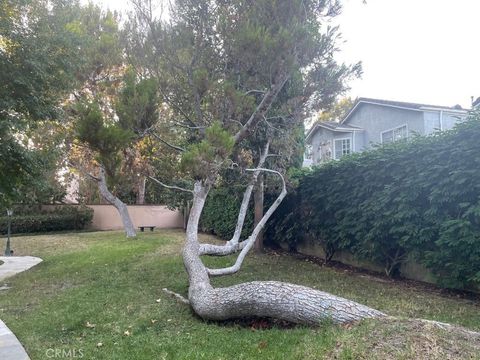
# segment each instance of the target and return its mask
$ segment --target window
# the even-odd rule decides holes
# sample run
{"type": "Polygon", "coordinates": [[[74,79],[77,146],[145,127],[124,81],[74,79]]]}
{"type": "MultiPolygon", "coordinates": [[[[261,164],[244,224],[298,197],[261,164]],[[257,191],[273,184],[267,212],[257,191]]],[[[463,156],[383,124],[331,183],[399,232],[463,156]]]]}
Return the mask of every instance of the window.
{"type": "Polygon", "coordinates": [[[381,133],[381,139],[382,143],[388,143],[399,140],[406,139],[408,135],[407,129],[407,125],[405,125],[386,131],[381,133]]]}
{"type": "Polygon", "coordinates": [[[335,142],[335,148],[334,146],[335,152],[335,159],[339,159],[345,155],[350,154],[351,152],[351,143],[350,139],[336,139],[335,142]]]}

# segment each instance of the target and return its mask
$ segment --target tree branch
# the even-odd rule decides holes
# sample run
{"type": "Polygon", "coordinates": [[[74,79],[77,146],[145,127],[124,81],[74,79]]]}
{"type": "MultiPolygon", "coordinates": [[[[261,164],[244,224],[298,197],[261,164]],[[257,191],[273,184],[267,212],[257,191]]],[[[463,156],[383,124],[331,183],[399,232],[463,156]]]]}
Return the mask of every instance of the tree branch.
{"type": "Polygon", "coordinates": [[[244,246],[236,260],[235,264],[229,267],[216,269],[211,269],[207,268],[208,276],[219,276],[232,274],[238,272],[246,256],[250,250],[253,246],[259,234],[264,227],[266,223],[273,213],[278,207],[286,195],[287,193],[286,187],[285,180],[283,176],[280,172],[274,170],[262,168],[258,168],[254,169],[246,169],[246,171],[250,171],[254,172],[261,171],[272,173],[277,175],[281,178],[282,184],[282,190],[277,198],[264,215],[253,231],[249,238],[245,241],[246,245],[244,246]]]}
{"type": "Polygon", "coordinates": [[[262,100],[251,115],[249,119],[235,135],[234,137],[235,143],[239,143],[247,136],[249,131],[256,126],[259,121],[263,118],[270,108],[275,100],[278,94],[284,86],[289,77],[287,73],[286,75],[281,76],[277,83],[274,84],[265,94],[262,99],[262,100]]]}
{"type": "Polygon", "coordinates": [[[250,90],[243,94],[245,96],[246,96],[252,93],[260,93],[265,94],[266,92],[267,91],[253,89],[251,90],[250,90]]]}
{"type": "Polygon", "coordinates": [[[181,295],[172,291],[166,288],[161,289],[166,293],[173,296],[174,297],[179,301],[183,303],[188,305],[190,304],[189,300],[184,297],[181,295]]]}
{"type": "Polygon", "coordinates": [[[197,130],[204,129],[207,127],[203,126],[192,126],[184,124],[183,124],[179,122],[174,121],[172,126],[177,126],[189,129],[190,130],[197,130]]]}
{"type": "Polygon", "coordinates": [[[244,248],[247,242],[245,241],[238,243],[234,244],[229,241],[222,245],[204,244],[200,244],[200,250],[199,248],[200,255],[225,256],[238,252],[244,248]]]}
{"type": "Polygon", "coordinates": [[[256,182],[259,174],[268,156],[270,141],[267,142],[260,156],[257,168],[253,173],[252,177],[244,193],[237,220],[237,222],[233,237],[226,244],[218,246],[219,245],[204,244],[200,245],[200,255],[213,255],[224,256],[238,251],[243,249],[246,242],[239,243],[240,238],[248,208],[249,203],[255,182],[256,182]]]}
{"type": "Polygon", "coordinates": [[[79,165],[76,165],[69,161],[67,161],[67,164],[73,168],[76,169],[83,174],[88,177],[97,182],[100,182],[101,180],[100,178],[95,176],[86,170],[83,166],[79,165]]]}
{"type": "Polygon", "coordinates": [[[162,186],[169,189],[177,190],[187,192],[193,194],[193,191],[191,190],[176,186],[167,185],[155,178],[151,176],[148,176],[148,178],[152,180],[162,186]]]}
{"type": "Polygon", "coordinates": [[[164,144],[178,151],[182,152],[187,151],[184,148],[171,144],[163,139],[155,133],[151,132],[151,135],[155,137],[158,140],[164,144]]]}

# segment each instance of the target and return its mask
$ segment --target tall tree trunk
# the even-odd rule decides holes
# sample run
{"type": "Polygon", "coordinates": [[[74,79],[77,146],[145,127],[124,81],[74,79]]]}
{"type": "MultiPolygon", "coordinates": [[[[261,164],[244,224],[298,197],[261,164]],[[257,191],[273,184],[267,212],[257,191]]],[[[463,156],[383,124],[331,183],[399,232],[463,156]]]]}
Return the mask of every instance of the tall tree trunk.
{"type": "Polygon", "coordinates": [[[187,199],[184,203],[182,210],[183,216],[183,229],[186,230],[187,228],[188,221],[190,210],[190,201],[188,200],[187,199]]]}
{"type": "MultiPolygon", "coordinates": [[[[184,263],[189,279],[189,286],[188,297],[193,310],[204,319],[219,320],[242,317],[255,316],[266,316],[301,324],[317,324],[329,318],[336,323],[345,323],[367,318],[381,317],[386,315],[376,310],[368,307],[330,294],[302,286],[273,281],[259,282],[258,281],[245,283],[223,288],[213,288],[210,283],[208,268],[204,266],[200,257],[200,245],[198,239],[198,224],[210,187],[197,180],[194,187],[193,205],[191,209],[186,234],[186,242],[183,254],[184,263]]],[[[284,197],[279,197],[267,212],[260,225],[265,223],[268,218],[284,197]]]]}
{"type": "Polygon", "coordinates": [[[105,200],[116,208],[121,218],[127,237],[135,237],[136,233],[128,211],[127,205],[121,201],[118,197],[114,196],[108,189],[105,176],[105,171],[102,167],[100,170],[100,176],[97,181],[99,189],[100,194],[105,200]]]}
{"type": "Polygon", "coordinates": [[[146,182],[146,178],[145,176],[141,176],[137,185],[137,191],[136,204],[141,205],[145,204],[145,194],[146,182]]]}
{"type": "MultiPolygon", "coordinates": [[[[254,227],[258,225],[263,217],[264,213],[264,174],[259,174],[255,185],[254,196],[254,227]]],[[[254,247],[256,252],[263,252],[264,248],[263,243],[263,229],[258,235],[254,247]]]]}

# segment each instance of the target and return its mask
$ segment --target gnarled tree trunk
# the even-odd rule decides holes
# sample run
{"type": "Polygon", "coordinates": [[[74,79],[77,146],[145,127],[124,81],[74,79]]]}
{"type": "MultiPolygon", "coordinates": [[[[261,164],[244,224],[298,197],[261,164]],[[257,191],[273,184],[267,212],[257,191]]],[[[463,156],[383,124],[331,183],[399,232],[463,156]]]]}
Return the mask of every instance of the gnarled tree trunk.
{"type": "Polygon", "coordinates": [[[136,233],[128,211],[127,205],[121,201],[118,197],[114,196],[108,189],[105,176],[105,171],[102,167],[100,170],[99,178],[96,179],[99,189],[100,194],[105,200],[116,208],[121,218],[124,228],[127,237],[135,237],[136,233]]]}
{"type": "Polygon", "coordinates": [[[331,319],[334,323],[345,323],[367,318],[381,317],[386,315],[376,310],[349,300],[307,287],[280,282],[270,281],[261,282],[257,281],[245,283],[223,288],[213,288],[210,283],[210,276],[230,274],[239,270],[237,263],[242,261],[247,251],[252,247],[256,237],[270,216],[279,205],[286,193],[285,188],[254,230],[250,238],[240,244],[247,243],[242,246],[237,246],[227,243],[226,250],[219,246],[200,244],[198,240],[198,222],[209,191],[210,186],[197,180],[194,189],[194,196],[186,233],[186,242],[183,254],[184,263],[189,277],[189,290],[188,297],[193,310],[204,319],[219,320],[242,317],[257,316],[265,316],[285,320],[296,323],[315,325],[327,319],[331,319]],[[242,249],[235,265],[229,268],[221,269],[207,269],[200,258],[201,254],[216,254],[223,255],[242,249]]]}

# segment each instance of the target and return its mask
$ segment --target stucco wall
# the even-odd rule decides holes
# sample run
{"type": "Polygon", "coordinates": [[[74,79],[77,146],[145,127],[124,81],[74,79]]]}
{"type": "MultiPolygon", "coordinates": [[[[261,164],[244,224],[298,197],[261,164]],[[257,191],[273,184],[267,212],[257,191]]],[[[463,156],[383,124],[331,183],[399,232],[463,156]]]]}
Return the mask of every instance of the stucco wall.
{"type": "MultiPolygon", "coordinates": [[[[181,212],[177,211],[173,211],[164,206],[150,205],[129,205],[128,209],[130,216],[135,227],[142,226],[155,226],[159,228],[179,228],[183,227],[183,216],[181,212]]],[[[92,208],[94,211],[93,219],[90,228],[94,230],[116,230],[123,229],[123,227],[120,216],[114,206],[110,205],[88,205],[88,207],[92,208]]],[[[47,206],[49,205],[43,207],[47,209],[55,206],[47,206]]]]}
{"type": "MultiPolygon", "coordinates": [[[[422,265],[414,261],[409,259],[401,266],[400,270],[401,276],[410,279],[435,284],[436,280],[430,271],[422,265]]],[[[363,269],[365,269],[383,274],[384,272],[383,268],[377,264],[369,261],[363,261],[356,258],[349,251],[339,251],[334,255],[333,260],[348,265],[363,269]]],[[[317,244],[313,242],[306,242],[298,245],[297,250],[299,253],[324,258],[325,256],[323,249],[317,244]]]]}
{"type": "Polygon", "coordinates": [[[365,148],[369,148],[373,144],[381,143],[381,132],[389,130],[407,124],[409,135],[413,132],[420,134],[424,134],[424,119],[423,112],[419,111],[406,110],[372,104],[361,104],[351,116],[346,123],[347,124],[365,129],[364,136],[364,140],[365,148]]]}

